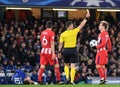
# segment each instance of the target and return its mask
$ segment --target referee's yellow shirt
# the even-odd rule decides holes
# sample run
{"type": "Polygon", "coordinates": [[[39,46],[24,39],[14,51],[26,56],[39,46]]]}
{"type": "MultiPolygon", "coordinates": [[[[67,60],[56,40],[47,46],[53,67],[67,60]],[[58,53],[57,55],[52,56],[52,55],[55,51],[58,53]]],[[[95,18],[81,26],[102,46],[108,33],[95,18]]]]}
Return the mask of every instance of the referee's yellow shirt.
{"type": "Polygon", "coordinates": [[[64,44],[64,48],[72,48],[76,47],[76,43],[77,35],[80,30],[79,28],[75,28],[73,29],[64,31],[60,36],[60,42],[63,42],[64,44]]]}

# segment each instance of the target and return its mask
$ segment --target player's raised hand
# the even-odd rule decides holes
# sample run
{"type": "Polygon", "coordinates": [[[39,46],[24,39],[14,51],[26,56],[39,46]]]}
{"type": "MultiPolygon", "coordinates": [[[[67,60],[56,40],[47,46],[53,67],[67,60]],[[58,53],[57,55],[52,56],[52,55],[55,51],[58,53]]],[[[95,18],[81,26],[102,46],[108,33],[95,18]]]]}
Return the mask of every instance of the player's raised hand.
{"type": "Polygon", "coordinates": [[[88,9],[87,10],[86,18],[87,16],[89,18],[90,17],[90,13],[88,9]]]}

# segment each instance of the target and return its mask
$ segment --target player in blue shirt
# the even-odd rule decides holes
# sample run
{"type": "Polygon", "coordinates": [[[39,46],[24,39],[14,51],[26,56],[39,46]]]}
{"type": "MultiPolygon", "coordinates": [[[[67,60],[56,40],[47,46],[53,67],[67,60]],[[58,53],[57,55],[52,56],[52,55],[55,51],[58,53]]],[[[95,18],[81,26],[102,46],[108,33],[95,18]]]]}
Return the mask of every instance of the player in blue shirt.
{"type": "Polygon", "coordinates": [[[14,74],[11,79],[14,85],[15,84],[36,84],[38,83],[33,81],[30,79],[31,78],[27,76],[26,73],[19,69],[16,69],[14,74]]]}

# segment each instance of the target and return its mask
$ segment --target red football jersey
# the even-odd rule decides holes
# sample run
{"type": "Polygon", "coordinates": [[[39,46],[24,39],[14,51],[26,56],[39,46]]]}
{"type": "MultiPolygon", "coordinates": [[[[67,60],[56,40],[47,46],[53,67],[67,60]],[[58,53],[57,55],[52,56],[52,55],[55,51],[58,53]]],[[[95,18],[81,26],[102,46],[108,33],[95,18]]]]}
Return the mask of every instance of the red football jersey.
{"type": "Polygon", "coordinates": [[[111,51],[112,45],[111,46],[111,41],[109,35],[107,31],[104,31],[100,33],[98,37],[98,42],[97,40],[98,44],[96,47],[98,51],[102,50],[102,49],[106,50],[111,51]]]}
{"type": "Polygon", "coordinates": [[[51,41],[54,41],[55,33],[51,30],[47,29],[43,31],[42,30],[40,37],[42,48],[51,48],[51,41]]]}

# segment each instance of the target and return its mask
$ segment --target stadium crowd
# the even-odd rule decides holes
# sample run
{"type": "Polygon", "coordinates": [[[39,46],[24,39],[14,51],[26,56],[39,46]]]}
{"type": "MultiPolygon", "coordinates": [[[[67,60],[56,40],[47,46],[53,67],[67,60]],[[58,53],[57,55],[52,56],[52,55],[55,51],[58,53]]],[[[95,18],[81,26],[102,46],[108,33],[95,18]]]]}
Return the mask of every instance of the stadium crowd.
{"type": "MultiPolygon", "coordinates": [[[[40,51],[41,50],[40,35],[41,31],[45,29],[45,25],[46,21],[49,21],[46,19],[35,19],[32,15],[31,17],[23,19],[18,21],[14,20],[14,16],[11,20],[3,19],[0,23],[0,72],[8,73],[9,72],[13,72],[14,74],[15,69],[19,66],[21,70],[23,70],[27,75],[31,77],[32,80],[37,82],[37,73],[39,69],[40,51]]],[[[88,22],[84,28],[83,31],[78,34],[77,45],[78,54],[79,58],[79,62],[76,66],[77,72],[75,79],[75,81],[76,83],[83,80],[86,82],[87,77],[98,76],[98,73],[95,67],[95,63],[94,62],[95,58],[96,50],[95,48],[91,48],[89,45],[90,40],[95,39],[97,39],[98,33],[99,35],[98,27],[99,21],[96,21],[92,22],[92,25],[88,22]]],[[[107,16],[105,20],[109,21],[109,27],[108,32],[109,32],[112,43],[112,52],[109,53],[109,62],[107,66],[108,69],[107,74],[109,76],[116,77],[120,76],[120,22],[116,22],[115,20],[114,25],[111,21],[107,20],[107,16]]],[[[60,34],[66,29],[65,26],[65,22],[67,21],[63,21],[59,19],[57,20],[52,20],[54,24],[53,31],[54,31],[56,36],[55,39],[56,55],[58,52],[58,47],[60,34]]],[[[53,81],[54,78],[53,69],[52,67],[48,66],[43,77],[44,77],[43,80],[49,84],[53,81]],[[45,78],[46,74],[47,76],[47,81],[45,78]]],[[[62,58],[60,59],[59,60],[60,64],[60,68],[61,76],[62,81],[65,81],[64,68],[64,62],[62,58]]],[[[80,23],[82,19],[80,17],[80,20],[76,20],[74,19],[72,20],[76,28],[79,23],[80,23]]]]}

